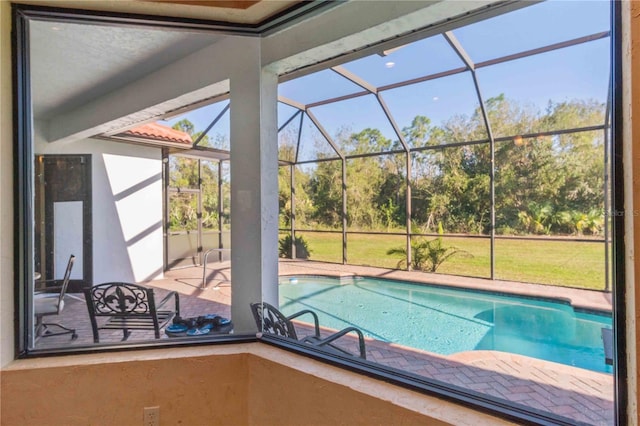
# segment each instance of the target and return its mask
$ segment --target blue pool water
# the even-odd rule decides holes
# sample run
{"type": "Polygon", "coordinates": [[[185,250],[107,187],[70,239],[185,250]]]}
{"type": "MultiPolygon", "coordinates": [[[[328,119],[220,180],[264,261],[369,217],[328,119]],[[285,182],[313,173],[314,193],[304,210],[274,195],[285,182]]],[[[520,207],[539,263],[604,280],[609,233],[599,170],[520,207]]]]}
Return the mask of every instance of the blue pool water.
{"type": "Polygon", "coordinates": [[[318,313],[321,325],[336,329],[352,326],[360,328],[366,336],[382,341],[394,343],[444,355],[473,350],[493,350],[519,354],[601,372],[612,372],[611,367],[605,365],[601,331],[601,327],[611,327],[612,321],[610,315],[576,311],[568,303],[507,295],[497,293],[448,288],[382,279],[366,278],[345,279],[297,276],[280,278],[280,308],[287,316],[302,309],[312,309],[318,313]]]}

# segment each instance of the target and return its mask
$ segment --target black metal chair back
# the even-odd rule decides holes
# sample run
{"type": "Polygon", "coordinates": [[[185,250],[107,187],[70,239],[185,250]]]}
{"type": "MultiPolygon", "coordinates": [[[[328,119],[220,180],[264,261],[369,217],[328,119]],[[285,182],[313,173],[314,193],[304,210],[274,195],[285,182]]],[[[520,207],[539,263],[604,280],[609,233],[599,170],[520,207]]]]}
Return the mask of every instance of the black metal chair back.
{"type": "Polygon", "coordinates": [[[70,280],[70,276],[75,260],[75,255],[70,255],[63,278],[62,284],[59,295],[58,302],[58,315],[62,309],[64,305],[64,299],[70,280]]]}
{"type": "Polygon", "coordinates": [[[259,330],[265,333],[277,335],[293,339],[322,348],[331,352],[353,356],[353,351],[344,348],[336,344],[336,340],[345,336],[351,333],[355,334],[357,338],[354,343],[357,344],[356,350],[357,355],[362,359],[366,359],[366,352],[364,336],[361,330],[355,327],[348,327],[323,338],[320,333],[320,329],[318,315],[311,310],[305,309],[288,316],[284,316],[278,309],[266,302],[258,302],[250,304],[253,315],[259,330]],[[313,319],[313,334],[305,336],[300,340],[298,337],[292,320],[304,315],[310,315],[313,319]]]}
{"type": "Polygon", "coordinates": [[[298,338],[294,327],[290,320],[281,313],[278,309],[266,302],[259,302],[255,303],[250,303],[252,311],[258,329],[264,333],[269,333],[291,338],[298,340],[298,338]]]}
{"type": "MultiPolygon", "coordinates": [[[[71,272],[75,261],[75,257],[72,253],[69,258],[63,278],[62,283],[59,287],[44,287],[44,290],[48,290],[52,292],[36,292],[34,295],[34,315],[36,319],[34,336],[35,335],[36,342],[40,337],[46,337],[67,334],[71,334],[73,339],[77,338],[76,330],[57,323],[45,323],[43,317],[53,315],[60,315],[64,308],[64,300],[69,283],[71,272]],[[57,295],[51,291],[55,289],[60,289],[57,295]],[[55,327],[61,331],[56,331],[52,330],[55,327]]],[[[50,282],[58,284],[59,280],[52,279],[39,282],[43,284],[50,282]]]]}
{"type": "Polygon", "coordinates": [[[99,329],[119,329],[123,331],[123,341],[128,338],[132,330],[153,330],[156,338],[160,338],[160,329],[166,325],[174,316],[179,315],[180,309],[178,292],[170,291],[160,302],[156,303],[153,289],[132,283],[110,282],[84,289],[86,301],[93,332],[95,344],[99,342],[99,329]],[[107,322],[98,327],[97,317],[108,317],[107,322]],[[172,299],[174,300],[173,309],[162,308],[172,299]]]}
{"type": "Polygon", "coordinates": [[[92,302],[94,314],[96,316],[131,315],[146,315],[155,310],[155,302],[152,289],[129,283],[114,282],[97,285],[86,290],[92,302]]]}

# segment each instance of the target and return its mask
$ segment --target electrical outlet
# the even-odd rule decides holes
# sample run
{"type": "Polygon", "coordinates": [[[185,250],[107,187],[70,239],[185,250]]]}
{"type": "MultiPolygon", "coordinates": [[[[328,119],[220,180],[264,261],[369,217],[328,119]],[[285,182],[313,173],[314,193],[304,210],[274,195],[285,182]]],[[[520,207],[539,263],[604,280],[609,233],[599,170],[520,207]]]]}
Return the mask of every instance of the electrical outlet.
{"type": "Polygon", "coordinates": [[[155,406],[153,407],[145,407],[143,410],[143,426],[159,426],[160,424],[159,418],[160,414],[160,406],[155,406]]]}

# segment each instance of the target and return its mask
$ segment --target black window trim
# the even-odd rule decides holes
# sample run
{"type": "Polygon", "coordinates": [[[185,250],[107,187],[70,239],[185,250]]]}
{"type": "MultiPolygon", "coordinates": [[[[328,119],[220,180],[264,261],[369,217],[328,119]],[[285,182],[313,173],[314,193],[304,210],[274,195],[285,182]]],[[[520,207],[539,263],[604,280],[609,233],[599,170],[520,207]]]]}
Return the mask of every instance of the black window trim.
{"type": "MultiPolygon", "coordinates": [[[[625,216],[614,215],[612,220],[613,252],[613,276],[614,290],[612,294],[615,360],[614,365],[614,421],[616,425],[624,425],[628,423],[628,409],[629,403],[627,373],[627,358],[626,327],[627,307],[625,261],[625,216]]],[[[623,2],[616,0],[611,0],[611,53],[612,57],[611,66],[611,88],[612,94],[611,111],[612,117],[611,180],[609,184],[612,189],[612,207],[615,212],[625,212],[624,185],[624,174],[623,153],[624,149],[623,130],[622,84],[623,80],[622,21],[622,12],[623,2]]]]}
{"type": "MultiPolygon", "coordinates": [[[[270,20],[252,26],[191,19],[92,11],[20,4],[12,4],[12,62],[14,145],[14,266],[15,298],[14,320],[16,357],[22,358],[116,351],[192,346],[200,344],[262,342],[381,380],[457,403],[464,404],[478,410],[510,420],[534,424],[575,424],[575,422],[529,408],[523,409],[490,396],[459,389],[443,383],[370,362],[328,354],[315,348],[268,335],[259,338],[249,335],[228,336],[223,338],[139,343],[94,345],[60,350],[28,350],[29,327],[33,322],[26,309],[26,277],[33,277],[33,228],[29,225],[32,215],[31,209],[33,165],[28,160],[34,155],[31,141],[31,95],[29,87],[29,47],[28,32],[30,19],[101,24],[145,26],[174,29],[186,29],[259,36],[292,23],[302,15],[318,13],[341,2],[317,1],[283,13],[270,20]]],[[[614,367],[615,389],[614,422],[618,425],[627,424],[628,414],[626,347],[626,317],[624,215],[614,215],[612,219],[614,291],[613,295],[616,360],[614,367]]],[[[622,116],[622,2],[611,0],[612,30],[611,44],[612,60],[612,163],[611,167],[612,209],[617,212],[624,212],[622,116]]]]}
{"type": "Polygon", "coordinates": [[[358,358],[333,353],[329,353],[311,345],[302,344],[277,335],[264,334],[259,338],[260,342],[309,357],[314,359],[402,387],[469,407],[482,412],[522,424],[576,426],[576,421],[547,412],[530,407],[526,407],[503,399],[414,374],[409,372],[358,358]]]}

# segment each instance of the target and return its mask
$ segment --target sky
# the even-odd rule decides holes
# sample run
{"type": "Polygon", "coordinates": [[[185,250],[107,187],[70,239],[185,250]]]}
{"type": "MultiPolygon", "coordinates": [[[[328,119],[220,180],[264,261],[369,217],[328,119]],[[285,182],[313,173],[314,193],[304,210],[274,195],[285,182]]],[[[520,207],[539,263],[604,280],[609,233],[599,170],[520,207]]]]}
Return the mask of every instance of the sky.
{"type": "MultiPolygon", "coordinates": [[[[477,69],[477,76],[483,98],[487,99],[504,93],[506,97],[540,110],[544,109],[550,100],[555,102],[578,99],[592,99],[605,102],[609,78],[610,38],[602,39],[542,54],[477,69]]],[[[453,30],[453,33],[474,63],[610,30],[610,2],[603,0],[550,0],[523,8],[517,11],[453,30]]],[[[416,115],[426,115],[437,125],[458,114],[470,115],[479,105],[470,71],[397,89],[381,91],[381,95],[400,128],[408,126],[416,115]]],[[[461,67],[463,63],[441,34],[402,47],[385,56],[376,54],[342,65],[374,86],[379,86],[461,67]]],[[[356,132],[368,127],[378,127],[387,138],[398,139],[372,94],[354,99],[310,109],[332,137],[346,127],[356,132]]],[[[278,94],[304,104],[364,90],[330,70],[319,72],[280,84],[278,94]]],[[[194,123],[197,130],[204,130],[229,101],[224,101],[189,113],[185,116],[194,123]]],[[[227,113],[209,134],[229,134],[229,114],[227,113]]],[[[278,110],[278,122],[280,127],[296,110],[280,103],[278,110]]],[[[184,116],[168,120],[163,124],[172,125],[184,116]]],[[[315,132],[306,130],[305,134],[311,135],[315,132]]]]}

